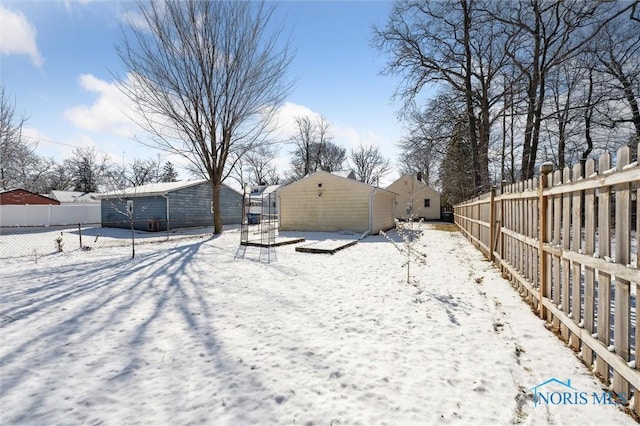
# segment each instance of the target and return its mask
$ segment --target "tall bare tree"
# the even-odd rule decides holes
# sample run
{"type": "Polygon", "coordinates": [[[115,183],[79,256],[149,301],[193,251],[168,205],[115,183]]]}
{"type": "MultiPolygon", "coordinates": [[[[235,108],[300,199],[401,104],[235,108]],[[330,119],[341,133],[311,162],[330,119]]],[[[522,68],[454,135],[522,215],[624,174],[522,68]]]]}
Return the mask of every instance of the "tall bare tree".
{"type": "Polygon", "coordinates": [[[19,114],[16,110],[15,104],[9,97],[5,90],[4,86],[0,86],[0,188],[5,189],[15,185],[20,185],[24,186],[19,177],[17,171],[20,167],[20,164],[25,162],[26,157],[33,155],[34,146],[26,142],[22,135],[22,128],[27,119],[26,115],[19,114]]]}
{"type": "Polygon", "coordinates": [[[246,162],[248,166],[250,175],[250,182],[256,185],[274,185],[279,183],[280,177],[273,163],[278,154],[278,148],[272,145],[271,146],[263,145],[256,150],[249,152],[246,157],[246,162]]]}
{"type": "Polygon", "coordinates": [[[318,166],[317,170],[321,170],[329,172],[342,170],[347,159],[346,149],[338,145],[331,142],[324,142],[318,150],[320,152],[320,156],[318,159],[318,166]]]}
{"type": "Polygon", "coordinates": [[[110,172],[118,183],[117,188],[134,187],[152,183],[156,183],[160,181],[160,164],[159,159],[148,158],[150,159],[134,159],[132,162],[125,166],[118,166],[114,165],[110,168],[110,172]]]}
{"type": "Polygon", "coordinates": [[[622,100],[627,104],[628,114],[621,114],[616,117],[611,117],[612,123],[632,123],[634,132],[634,140],[640,143],[640,38],[638,34],[640,30],[640,20],[632,20],[623,16],[611,22],[605,29],[594,45],[593,52],[597,62],[597,69],[609,77],[606,88],[613,98],[622,100]]]}
{"type": "Polygon", "coordinates": [[[330,131],[330,124],[326,118],[322,115],[316,120],[316,129],[317,139],[315,161],[315,169],[332,170],[337,170],[342,167],[342,164],[346,158],[343,151],[342,158],[336,158],[336,154],[340,153],[339,149],[336,145],[332,143],[333,137],[330,131]]]}
{"type": "Polygon", "coordinates": [[[378,184],[380,178],[387,174],[390,170],[390,163],[388,159],[384,158],[379,148],[372,145],[365,146],[361,144],[356,151],[352,149],[350,159],[354,169],[357,179],[362,182],[373,185],[374,184],[378,184]]]}
{"type": "Polygon", "coordinates": [[[502,24],[504,30],[511,42],[503,47],[510,59],[510,63],[518,69],[527,86],[524,100],[526,111],[522,149],[521,178],[526,179],[533,177],[538,153],[542,123],[545,118],[544,110],[548,94],[548,81],[551,71],[581,55],[587,46],[609,22],[624,14],[633,7],[632,2],[586,2],[579,0],[534,0],[523,2],[503,1],[488,3],[485,10],[493,20],[502,24]]]}
{"type": "Polygon", "coordinates": [[[460,93],[452,90],[444,90],[428,101],[423,109],[414,109],[407,115],[408,133],[399,143],[400,153],[400,169],[402,174],[416,176],[419,172],[428,185],[436,185],[441,165],[454,137],[459,137],[459,129],[466,129],[465,102],[460,93]]]}
{"type": "Polygon", "coordinates": [[[254,185],[274,185],[280,183],[280,176],[277,171],[274,162],[278,154],[278,147],[274,145],[266,145],[261,145],[256,149],[249,152],[235,164],[233,177],[240,185],[243,189],[247,184],[254,185]]]}
{"type": "Polygon", "coordinates": [[[312,171],[316,171],[312,162],[313,154],[312,150],[312,146],[316,144],[318,139],[317,129],[316,125],[309,116],[301,116],[295,118],[296,126],[296,133],[291,136],[291,141],[294,145],[294,149],[293,153],[294,157],[301,166],[299,171],[296,171],[297,178],[303,177],[312,171]]]}
{"type": "Polygon", "coordinates": [[[330,123],[323,115],[314,120],[308,116],[296,117],[296,132],[290,139],[294,146],[291,163],[292,168],[287,177],[287,181],[295,181],[307,175],[318,170],[331,171],[340,170],[347,158],[345,149],[333,143],[330,128],[330,123]]]}
{"type": "Polygon", "coordinates": [[[403,76],[403,82],[395,95],[405,101],[405,111],[411,111],[412,104],[426,86],[445,86],[457,93],[464,101],[468,135],[473,163],[474,191],[484,191],[490,186],[489,163],[490,129],[499,115],[495,110],[499,108],[504,85],[500,84],[501,69],[506,65],[505,47],[509,42],[502,30],[489,19],[481,7],[488,2],[468,0],[448,0],[440,1],[418,0],[402,0],[395,4],[385,28],[375,30],[375,43],[378,48],[391,55],[384,72],[403,76]]]}
{"type": "Polygon", "coordinates": [[[285,99],[292,86],[285,75],[292,58],[289,46],[281,39],[282,27],[272,22],[273,10],[262,3],[243,1],[224,1],[168,0],[164,2],[147,2],[139,4],[139,11],[143,25],[134,25],[123,31],[123,40],[118,49],[119,56],[129,71],[130,79],[120,87],[136,106],[141,117],[140,123],[151,135],[150,145],[183,156],[211,182],[213,192],[214,234],[222,233],[222,219],[219,199],[221,187],[236,162],[247,152],[267,139],[270,122],[279,104],[285,99]]]}

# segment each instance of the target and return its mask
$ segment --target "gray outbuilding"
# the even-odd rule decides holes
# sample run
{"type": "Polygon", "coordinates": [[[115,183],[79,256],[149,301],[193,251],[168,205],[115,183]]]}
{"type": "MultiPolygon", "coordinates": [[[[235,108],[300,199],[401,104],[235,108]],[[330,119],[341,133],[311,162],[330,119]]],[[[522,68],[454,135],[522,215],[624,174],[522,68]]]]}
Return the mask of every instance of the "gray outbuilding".
{"type": "MultiPolygon", "coordinates": [[[[212,226],[213,222],[212,204],[213,192],[209,180],[202,180],[149,184],[101,194],[101,219],[103,227],[130,228],[132,218],[134,229],[146,231],[162,231],[193,227],[212,226]]],[[[223,224],[240,224],[241,218],[242,194],[223,184],[220,194],[220,205],[223,224]]]]}

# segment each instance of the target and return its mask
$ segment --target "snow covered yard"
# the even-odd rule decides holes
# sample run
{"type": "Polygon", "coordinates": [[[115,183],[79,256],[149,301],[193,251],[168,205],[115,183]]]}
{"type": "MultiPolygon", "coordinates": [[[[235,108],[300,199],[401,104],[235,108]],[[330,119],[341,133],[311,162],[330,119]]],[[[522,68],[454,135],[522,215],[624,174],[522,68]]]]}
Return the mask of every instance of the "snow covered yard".
{"type": "MultiPolygon", "coordinates": [[[[343,424],[635,424],[616,404],[595,404],[590,395],[604,391],[571,351],[545,328],[505,280],[460,234],[431,228],[426,231],[419,248],[428,254],[427,266],[411,266],[419,285],[404,284],[403,258],[383,236],[373,236],[333,255],[298,253],[293,245],[272,249],[271,263],[261,262],[264,249],[247,246],[243,258],[236,258],[240,238],[238,229],[227,230],[221,237],[171,241],[137,247],[135,260],[119,247],[51,255],[34,262],[28,259],[3,259],[0,293],[0,424],[230,424],[343,424]],[[589,396],[586,404],[534,404],[532,388],[552,378],[571,383],[572,388],[589,396]]],[[[310,241],[325,235],[303,233],[310,241]]],[[[340,239],[346,236],[332,233],[329,238],[340,239]]]]}

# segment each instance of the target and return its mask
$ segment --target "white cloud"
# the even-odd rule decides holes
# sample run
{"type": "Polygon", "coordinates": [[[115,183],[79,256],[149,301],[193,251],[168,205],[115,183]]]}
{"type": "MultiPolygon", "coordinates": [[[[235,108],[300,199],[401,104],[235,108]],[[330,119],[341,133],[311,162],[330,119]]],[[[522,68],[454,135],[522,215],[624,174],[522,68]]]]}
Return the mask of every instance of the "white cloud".
{"type": "MultiPolygon", "coordinates": [[[[80,77],[80,85],[86,90],[98,94],[97,99],[90,105],[77,106],[67,110],[64,114],[67,119],[80,129],[129,139],[140,130],[129,117],[135,116],[133,106],[127,97],[121,93],[116,84],[99,79],[92,75],[88,74],[80,77]]],[[[296,117],[307,116],[315,120],[322,115],[308,107],[291,102],[285,102],[275,113],[276,129],[273,134],[274,139],[281,142],[279,154],[274,163],[278,171],[283,175],[290,167],[290,152],[292,147],[284,142],[290,139],[296,132],[297,126],[295,121],[296,117]]],[[[382,150],[386,141],[372,129],[356,129],[344,123],[329,121],[330,129],[334,143],[347,149],[347,155],[361,144],[379,146],[382,150]]],[[[130,140],[125,145],[113,147],[112,158],[119,158],[123,156],[122,151],[126,151],[127,162],[136,153],[135,157],[140,157],[139,147],[133,147],[130,140]]],[[[184,166],[184,161],[179,158],[170,158],[177,165],[184,166]]],[[[150,155],[156,155],[155,151],[150,155]]],[[[164,153],[163,158],[168,155],[164,153]]]]}
{"type": "Polygon", "coordinates": [[[137,128],[135,122],[129,117],[134,117],[134,109],[129,99],[120,90],[115,83],[106,82],[90,74],[80,76],[79,83],[84,89],[98,94],[97,100],[91,105],[82,105],[71,108],[64,112],[65,118],[78,128],[100,133],[107,133],[122,137],[131,137],[137,128]]]}
{"type": "Polygon", "coordinates": [[[138,11],[132,10],[128,10],[120,14],[120,21],[127,25],[137,29],[149,31],[149,26],[143,15],[138,11]]]}
{"type": "MultiPolygon", "coordinates": [[[[352,149],[357,149],[359,145],[372,145],[381,147],[388,143],[381,136],[371,129],[357,129],[345,123],[328,120],[330,133],[333,137],[333,142],[345,148],[349,151],[352,149]]],[[[305,106],[286,101],[277,111],[276,116],[278,127],[277,134],[279,140],[287,140],[297,132],[296,117],[307,116],[314,120],[320,118],[321,114],[305,106]]]]}
{"type": "Polygon", "coordinates": [[[286,102],[281,106],[279,107],[275,115],[275,122],[276,126],[275,135],[276,140],[284,141],[290,139],[297,131],[296,117],[308,116],[313,120],[319,118],[320,114],[315,112],[309,108],[301,105],[290,102],[286,102]]]}
{"type": "Polygon", "coordinates": [[[16,54],[20,55],[25,54],[29,56],[34,64],[38,67],[43,66],[44,60],[37,47],[36,40],[37,31],[21,12],[14,12],[7,9],[0,5],[0,22],[2,22],[2,28],[0,31],[0,53],[7,55],[16,54]]]}

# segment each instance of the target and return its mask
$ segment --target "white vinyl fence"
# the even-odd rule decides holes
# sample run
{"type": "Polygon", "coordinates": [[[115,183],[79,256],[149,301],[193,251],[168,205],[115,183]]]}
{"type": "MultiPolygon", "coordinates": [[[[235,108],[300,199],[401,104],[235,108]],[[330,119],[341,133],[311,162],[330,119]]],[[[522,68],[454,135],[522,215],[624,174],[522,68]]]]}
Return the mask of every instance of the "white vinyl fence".
{"type": "Polygon", "coordinates": [[[76,205],[0,205],[0,226],[46,226],[97,223],[101,223],[101,208],[100,204],[80,204],[76,205]]]}

